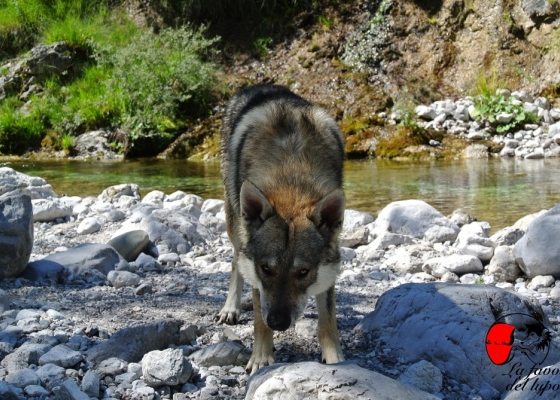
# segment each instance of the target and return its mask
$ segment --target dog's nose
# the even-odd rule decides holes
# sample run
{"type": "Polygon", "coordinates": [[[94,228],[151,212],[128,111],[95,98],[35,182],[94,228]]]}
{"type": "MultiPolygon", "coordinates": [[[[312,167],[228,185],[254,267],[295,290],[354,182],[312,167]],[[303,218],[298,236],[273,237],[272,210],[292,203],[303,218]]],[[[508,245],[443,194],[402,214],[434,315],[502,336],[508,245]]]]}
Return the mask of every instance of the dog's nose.
{"type": "Polygon", "coordinates": [[[267,323],[268,327],[274,330],[281,331],[285,331],[290,327],[291,323],[291,317],[289,313],[281,312],[270,312],[267,317],[267,323]]]}

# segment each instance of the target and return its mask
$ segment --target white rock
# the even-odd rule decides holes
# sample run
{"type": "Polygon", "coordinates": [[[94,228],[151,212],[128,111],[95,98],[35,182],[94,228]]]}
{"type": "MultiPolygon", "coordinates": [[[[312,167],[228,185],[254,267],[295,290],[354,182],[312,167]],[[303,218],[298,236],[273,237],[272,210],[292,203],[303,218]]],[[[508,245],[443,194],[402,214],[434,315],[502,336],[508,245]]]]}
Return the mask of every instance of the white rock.
{"type": "Polygon", "coordinates": [[[450,255],[448,256],[433,258],[426,261],[422,267],[424,271],[436,277],[440,278],[447,272],[452,272],[459,276],[466,274],[466,273],[479,272],[483,271],[483,265],[478,257],[470,255],[450,255]]]}
{"type": "MultiPolygon", "coordinates": [[[[404,235],[416,238],[423,239],[427,231],[434,233],[433,227],[444,227],[449,228],[458,233],[460,228],[430,205],[420,200],[405,200],[389,203],[379,214],[374,226],[374,230],[373,234],[378,236],[384,233],[388,233],[404,235]]],[[[450,240],[446,234],[445,240],[450,240]]]]}
{"type": "Polygon", "coordinates": [[[56,198],[59,196],[52,190],[52,186],[46,182],[43,178],[30,176],[19,172],[7,167],[0,167],[0,198],[2,198],[18,194],[26,194],[30,196],[32,200],[39,199],[56,198]]]}
{"type": "Polygon", "coordinates": [[[418,117],[428,120],[432,120],[437,117],[437,113],[435,109],[431,107],[423,105],[420,105],[415,108],[415,111],[418,117]]]}
{"type": "Polygon", "coordinates": [[[116,288],[125,287],[134,287],[139,284],[141,279],[140,276],[134,273],[126,271],[111,271],[107,274],[107,278],[111,285],[116,288]]]}
{"type": "Polygon", "coordinates": [[[513,282],[521,275],[521,271],[513,255],[513,251],[511,246],[496,246],[494,254],[487,268],[487,273],[490,275],[495,277],[498,281],[502,282],[506,281],[509,282],[513,282]]]}
{"type": "Polygon", "coordinates": [[[443,382],[443,376],[439,368],[438,368],[431,363],[425,360],[422,360],[408,367],[404,373],[397,379],[401,382],[427,392],[432,393],[437,393],[441,390],[443,382]]]}
{"type": "Polygon", "coordinates": [[[101,223],[94,217],[88,217],[83,220],[78,227],[76,231],[77,233],[82,235],[89,234],[97,232],[101,229],[101,223]]]}
{"type": "Polygon", "coordinates": [[[495,117],[497,122],[506,124],[512,121],[514,117],[514,114],[512,113],[500,112],[495,117]]]}
{"type": "Polygon", "coordinates": [[[464,254],[472,255],[477,257],[483,261],[487,261],[491,259],[496,245],[488,236],[489,230],[487,226],[478,222],[473,222],[462,227],[455,243],[455,246],[464,254]]]}
{"type": "Polygon", "coordinates": [[[36,199],[32,200],[33,212],[33,218],[35,222],[47,222],[52,221],[58,218],[64,218],[73,215],[73,207],[64,203],[57,198],[53,199],[36,199]]]}
{"type": "Polygon", "coordinates": [[[215,199],[206,199],[202,205],[201,210],[203,212],[207,212],[213,214],[211,215],[215,215],[219,212],[222,211],[224,206],[224,202],[223,200],[215,199]]]}
{"type": "Polygon", "coordinates": [[[315,362],[298,362],[265,369],[254,375],[248,380],[246,398],[255,400],[276,399],[377,399],[438,400],[437,397],[375,372],[350,363],[328,365],[315,362]]]}
{"type": "Polygon", "coordinates": [[[549,287],[553,285],[555,281],[554,277],[551,275],[542,276],[544,275],[537,275],[539,276],[535,276],[527,286],[528,289],[534,290],[536,291],[541,288],[545,288],[549,287]]]}
{"type": "Polygon", "coordinates": [[[157,190],[155,190],[150,192],[142,199],[142,203],[155,205],[156,206],[161,208],[165,199],[166,196],[164,192],[157,190]]]}
{"type": "Polygon", "coordinates": [[[340,249],[341,261],[346,262],[348,262],[352,260],[356,257],[356,252],[354,249],[346,247],[340,247],[340,249]]]}
{"type": "Polygon", "coordinates": [[[521,90],[519,91],[515,91],[511,93],[511,97],[521,101],[526,102],[532,103],[534,100],[534,98],[525,90],[521,90]]]}
{"type": "Polygon", "coordinates": [[[374,221],[374,217],[367,213],[354,210],[347,209],[344,213],[344,218],[343,229],[353,229],[362,226],[364,226],[374,221]]]}
{"type": "Polygon", "coordinates": [[[151,387],[169,386],[182,385],[188,381],[192,372],[192,366],[189,360],[183,356],[183,351],[180,349],[168,349],[161,351],[152,351],[144,355],[142,359],[142,373],[144,382],[151,387]]]}
{"type": "Polygon", "coordinates": [[[560,246],[558,246],[558,238],[560,238],[560,204],[553,208],[533,220],[527,228],[526,234],[515,244],[513,254],[522,271],[530,278],[540,275],[551,275],[556,278],[560,278],[560,246]]]}
{"type": "Polygon", "coordinates": [[[538,147],[534,149],[534,151],[524,156],[525,159],[540,159],[544,158],[544,150],[542,147],[538,147]]]}

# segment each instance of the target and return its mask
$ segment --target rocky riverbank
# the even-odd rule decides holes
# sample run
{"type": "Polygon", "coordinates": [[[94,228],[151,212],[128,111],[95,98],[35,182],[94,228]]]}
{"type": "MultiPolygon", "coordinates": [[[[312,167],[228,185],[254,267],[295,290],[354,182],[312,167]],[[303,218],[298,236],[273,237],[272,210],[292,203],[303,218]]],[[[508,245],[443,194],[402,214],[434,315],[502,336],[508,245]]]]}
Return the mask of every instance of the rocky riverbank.
{"type": "Polygon", "coordinates": [[[250,377],[243,371],[252,347],[252,306],[246,286],[240,325],[231,326],[216,325],[213,321],[227,294],[232,249],[226,235],[222,201],[179,192],[168,195],[155,190],[142,196],[133,183],[109,187],[96,197],[58,197],[44,180],[0,167],[0,256],[3,278],[0,282],[0,398],[5,399],[206,399],[277,398],[284,396],[347,398],[384,396],[394,398],[498,399],[541,398],[558,389],[560,349],[557,331],[560,321],[559,206],[522,219],[490,236],[490,226],[457,209],[449,218],[419,199],[390,203],[376,216],[347,209],[341,241],[343,263],[337,285],[338,326],[347,363],[322,366],[316,333],[317,315],[315,300],[310,299],[303,318],[292,329],[275,335],[277,364],[250,377]],[[486,338],[500,321],[514,328],[507,361],[499,363],[486,338]]]}

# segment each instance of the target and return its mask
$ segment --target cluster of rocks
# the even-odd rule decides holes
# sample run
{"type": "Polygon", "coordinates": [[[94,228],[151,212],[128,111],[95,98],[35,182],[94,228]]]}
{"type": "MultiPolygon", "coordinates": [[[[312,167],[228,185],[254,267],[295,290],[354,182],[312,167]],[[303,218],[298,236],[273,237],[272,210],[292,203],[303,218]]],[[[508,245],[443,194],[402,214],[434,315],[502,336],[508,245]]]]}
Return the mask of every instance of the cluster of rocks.
{"type": "MultiPolygon", "coordinates": [[[[415,108],[416,115],[426,122],[420,122],[427,129],[433,129],[455,135],[460,135],[471,141],[492,140],[493,145],[476,144],[467,150],[467,156],[488,156],[490,151],[497,153],[503,157],[518,157],[528,159],[535,159],[560,156],[560,109],[551,107],[550,102],[544,97],[534,98],[524,90],[511,92],[505,89],[499,89],[496,94],[513,105],[522,107],[525,113],[530,113],[538,118],[538,123],[524,124],[514,132],[502,134],[495,134],[495,126],[481,119],[475,105],[474,98],[469,96],[455,101],[449,100],[437,101],[429,105],[420,105],[415,108]]],[[[501,112],[494,116],[497,124],[507,124],[512,122],[516,116],[514,112],[501,112]]],[[[441,145],[434,141],[432,145],[441,145]]],[[[395,113],[397,120],[399,116],[395,113]]]]}
{"type": "MultiPolygon", "coordinates": [[[[294,329],[275,334],[276,358],[280,364],[265,368],[249,378],[244,369],[252,343],[252,305],[246,289],[240,326],[224,327],[212,322],[227,294],[229,270],[233,252],[225,231],[223,201],[179,192],[168,195],[156,190],[141,197],[137,185],[123,184],[107,188],[97,197],[57,197],[44,180],[1,168],[0,182],[12,182],[0,187],[0,243],[3,279],[0,283],[0,397],[8,399],[148,399],[273,398],[284,396],[355,398],[364,393],[371,397],[434,399],[486,399],[530,397],[544,380],[531,366],[547,371],[559,368],[560,350],[556,329],[560,321],[559,206],[521,219],[514,225],[490,235],[490,226],[457,209],[449,218],[419,199],[390,203],[377,216],[346,209],[341,241],[342,271],[336,284],[338,324],[345,357],[352,362],[322,366],[316,337],[317,307],[312,298],[294,329]],[[524,352],[517,334],[511,362],[496,366],[485,353],[486,333],[496,321],[504,319],[521,333],[532,323],[539,346],[524,352]],[[20,223],[22,232],[32,232],[31,240],[15,233],[20,223]],[[527,383],[522,391],[513,387],[522,380],[527,383]],[[514,362],[520,363],[514,374],[511,370],[514,362]]],[[[555,388],[557,375],[545,381],[555,388]]]]}

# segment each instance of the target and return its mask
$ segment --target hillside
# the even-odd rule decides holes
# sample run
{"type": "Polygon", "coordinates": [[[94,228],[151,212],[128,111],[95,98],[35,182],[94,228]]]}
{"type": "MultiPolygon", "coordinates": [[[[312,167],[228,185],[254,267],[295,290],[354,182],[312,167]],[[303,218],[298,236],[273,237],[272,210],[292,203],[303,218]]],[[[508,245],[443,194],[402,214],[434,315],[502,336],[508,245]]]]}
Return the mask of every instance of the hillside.
{"type": "Polygon", "coordinates": [[[389,156],[409,145],[426,145],[431,140],[443,141],[447,151],[438,151],[439,156],[455,155],[465,144],[444,132],[431,130],[416,122],[415,106],[447,98],[456,100],[467,95],[493,94],[496,88],[521,89],[546,97],[554,108],[560,85],[560,74],[556,66],[560,50],[559,20],[560,7],[557,1],[532,0],[484,2],[480,0],[438,1],[374,0],[366,1],[326,0],[318,1],[268,1],[236,0],[225,5],[218,1],[101,2],[87,14],[79,1],[28,29],[16,28],[0,33],[0,54],[3,59],[0,80],[0,152],[8,155],[40,150],[40,154],[75,155],[74,143],[82,133],[104,128],[113,150],[131,156],[187,157],[206,158],[216,155],[221,112],[229,96],[243,86],[256,83],[281,83],[307,98],[324,106],[337,120],[347,138],[348,157],[389,156]],[[16,68],[24,53],[40,43],[50,44],[66,39],[69,66],[42,76],[16,68]],[[377,147],[381,141],[392,151],[380,152],[377,147]]]}

